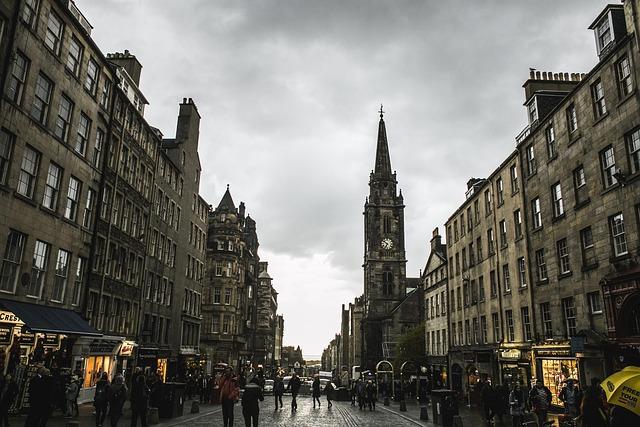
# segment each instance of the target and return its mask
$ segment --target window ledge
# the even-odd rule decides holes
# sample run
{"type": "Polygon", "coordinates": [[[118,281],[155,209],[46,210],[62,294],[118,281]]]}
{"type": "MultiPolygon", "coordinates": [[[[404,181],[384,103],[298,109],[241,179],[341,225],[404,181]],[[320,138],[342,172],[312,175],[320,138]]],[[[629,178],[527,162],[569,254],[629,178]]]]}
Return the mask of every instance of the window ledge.
{"type": "Polygon", "coordinates": [[[523,240],[523,235],[521,234],[520,236],[516,237],[516,240],[515,238],[514,242],[518,242],[522,240],[523,240]]]}
{"type": "Polygon", "coordinates": [[[587,197],[586,199],[579,202],[575,204],[574,209],[576,211],[584,207],[590,203],[591,201],[590,197],[587,197]]]}
{"type": "Polygon", "coordinates": [[[544,227],[545,226],[541,225],[539,227],[532,229],[533,234],[534,233],[537,233],[541,231],[541,229],[542,231],[544,227]]]}
{"type": "Polygon", "coordinates": [[[528,174],[527,175],[526,179],[528,180],[536,176],[537,174],[537,170],[533,171],[532,173],[528,174]]]}
{"type": "Polygon", "coordinates": [[[55,210],[51,210],[51,209],[41,205],[40,204],[39,209],[45,213],[57,218],[60,218],[60,216],[55,210]]]}
{"type": "Polygon", "coordinates": [[[632,258],[630,253],[628,251],[627,253],[620,255],[617,256],[613,255],[609,258],[610,263],[614,263],[623,261],[628,260],[632,258]]]}
{"type": "Polygon", "coordinates": [[[547,161],[547,165],[549,164],[558,158],[558,154],[557,153],[553,155],[554,156],[549,157],[547,161]]]}
{"type": "Polygon", "coordinates": [[[566,212],[563,212],[561,215],[555,216],[552,219],[552,223],[554,223],[558,222],[562,220],[566,217],[566,212]]]}
{"type": "Polygon", "coordinates": [[[594,126],[594,127],[598,125],[603,121],[609,116],[609,111],[606,112],[600,116],[595,118],[595,120],[592,126],[594,126]]]}
{"type": "Polygon", "coordinates": [[[14,197],[22,201],[35,207],[37,207],[37,203],[32,199],[19,193],[16,191],[14,191],[14,197]]]}
{"type": "Polygon", "coordinates": [[[541,286],[547,285],[549,283],[549,279],[547,277],[546,279],[540,280],[536,282],[536,285],[541,286]]]}
{"type": "Polygon", "coordinates": [[[629,94],[628,94],[621,98],[619,102],[617,103],[616,108],[619,108],[630,99],[633,98],[636,93],[636,88],[634,87],[629,94]]]}
{"type": "Polygon", "coordinates": [[[601,196],[618,189],[622,187],[621,186],[620,182],[618,182],[616,183],[603,189],[603,190],[600,194],[601,196]]]}
{"type": "Polygon", "coordinates": [[[564,279],[568,277],[571,277],[573,273],[571,272],[573,271],[569,271],[569,272],[558,274],[557,278],[560,280],[564,279]]]}
{"type": "Polygon", "coordinates": [[[506,295],[510,295],[512,293],[510,289],[509,290],[505,290],[503,294],[506,295]]]}
{"type": "Polygon", "coordinates": [[[508,244],[503,244],[505,245],[501,245],[500,249],[501,251],[507,248],[508,248],[508,244]]]}
{"type": "Polygon", "coordinates": [[[511,197],[513,197],[519,193],[519,189],[514,189],[516,190],[512,190],[511,195],[511,197]]]}
{"type": "Polygon", "coordinates": [[[582,272],[585,272],[596,269],[598,268],[599,264],[598,262],[594,262],[596,263],[586,264],[588,265],[583,265],[581,269],[582,272]]]}
{"type": "Polygon", "coordinates": [[[80,226],[76,222],[66,218],[67,217],[62,216],[60,219],[64,222],[74,227],[79,228],[80,226]]]}
{"type": "Polygon", "coordinates": [[[579,129],[574,130],[576,131],[570,132],[569,133],[569,141],[568,145],[570,146],[576,142],[580,139],[581,139],[582,135],[579,129]]]}
{"type": "Polygon", "coordinates": [[[519,286],[518,289],[519,293],[521,293],[527,289],[528,287],[529,286],[525,284],[524,286],[519,286]]]}

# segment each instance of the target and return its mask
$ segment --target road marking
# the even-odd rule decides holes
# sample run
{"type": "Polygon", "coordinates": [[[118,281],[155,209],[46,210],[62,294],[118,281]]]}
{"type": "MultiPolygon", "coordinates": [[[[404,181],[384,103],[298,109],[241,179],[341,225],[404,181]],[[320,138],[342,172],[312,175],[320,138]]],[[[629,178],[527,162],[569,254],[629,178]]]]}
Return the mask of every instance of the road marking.
{"type": "Polygon", "coordinates": [[[340,405],[340,406],[336,405],[339,413],[341,414],[343,419],[348,427],[357,427],[358,425],[357,421],[355,419],[348,408],[346,408],[340,405]]]}
{"type": "Polygon", "coordinates": [[[217,409],[216,409],[209,412],[203,413],[197,416],[190,418],[186,420],[179,421],[175,423],[166,425],[165,424],[161,424],[162,427],[172,427],[181,425],[187,423],[189,423],[195,420],[211,415],[216,414],[221,412],[221,408],[217,409]]]}
{"type": "Polygon", "coordinates": [[[419,422],[411,418],[397,412],[393,410],[391,410],[383,406],[379,408],[382,409],[386,411],[396,415],[404,419],[405,420],[410,422],[416,425],[424,427],[425,424],[419,422]]]}

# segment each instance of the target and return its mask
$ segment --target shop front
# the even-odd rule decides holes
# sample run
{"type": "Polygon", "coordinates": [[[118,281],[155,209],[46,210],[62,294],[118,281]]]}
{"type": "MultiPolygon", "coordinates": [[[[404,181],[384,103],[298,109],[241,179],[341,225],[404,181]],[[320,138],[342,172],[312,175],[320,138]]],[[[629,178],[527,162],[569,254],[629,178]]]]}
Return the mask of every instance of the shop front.
{"type": "Polygon", "coordinates": [[[436,389],[449,388],[448,373],[448,356],[426,356],[426,363],[428,382],[428,389],[431,390],[436,389]]]}
{"type": "Polygon", "coordinates": [[[529,349],[507,348],[501,348],[498,352],[498,360],[500,371],[500,384],[508,386],[510,390],[515,383],[519,383],[528,388],[531,386],[531,359],[529,349]]]}
{"type": "Polygon", "coordinates": [[[151,372],[159,374],[162,381],[166,383],[169,373],[168,369],[169,367],[169,363],[177,361],[177,358],[172,358],[171,351],[170,349],[163,349],[155,347],[141,347],[138,349],[137,362],[137,366],[141,367],[147,373],[151,372]]]}
{"type": "Polygon", "coordinates": [[[572,355],[569,341],[551,343],[540,346],[534,346],[533,349],[536,367],[537,378],[542,380],[545,386],[548,387],[552,395],[552,405],[561,406],[561,403],[558,397],[561,390],[568,379],[578,380],[580,377],[578,359],[572,355]]]}
{"type": "Polygon", "coordinates": [[[459,390],[469,404],[479,406],[481,402],[479,382],[484,382],[489,380],[495,383],[496,378],[498,378],[497,363],[494,347],[478,346],[476,347],[467,347],[463,350],[455,350],[449,353],[449,358],[451,365],[451,385],[454,390],[459,390]]]}

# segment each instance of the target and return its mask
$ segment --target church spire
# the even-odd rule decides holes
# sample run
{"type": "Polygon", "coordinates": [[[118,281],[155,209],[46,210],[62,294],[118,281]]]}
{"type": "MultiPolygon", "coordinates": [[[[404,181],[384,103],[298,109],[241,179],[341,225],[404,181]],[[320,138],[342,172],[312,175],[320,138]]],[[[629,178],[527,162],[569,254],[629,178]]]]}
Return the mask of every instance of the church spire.
{"type": "Polygon", "coordinates": [[[231,196],[229,188],[229,186],[227,183],[227,189],[216,210],[235,211],[236,209],[235,205],[231,196]]]}
{"type": "Polygon", "coordinates": [[[383,115],[384,113],[382,104],[379,111],[380,116],[377,145],[375,165],[374,174],[380,176],[390,176],[392,173],[386,131],[385,123],[383,119],[383,115]]]}

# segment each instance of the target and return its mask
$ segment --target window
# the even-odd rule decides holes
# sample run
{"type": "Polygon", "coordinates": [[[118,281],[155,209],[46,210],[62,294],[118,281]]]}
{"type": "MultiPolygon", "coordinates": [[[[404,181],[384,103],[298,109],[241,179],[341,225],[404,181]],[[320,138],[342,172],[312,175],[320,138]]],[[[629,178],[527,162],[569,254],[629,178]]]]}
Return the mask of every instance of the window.
{"type": "MultiPolygon", "coordinates": [[[[96,193],[94,189],[89,188],[87,192],[84,211],[82,223],[83,227],[87,228],[91,228],[92,222],[92,216],[94,208],[95,202],[96,193]]],[[[136,237],[138,236],[133,236],[136,237]]]]}
{"type": "Polygon", "coordinates": [[[479,301],[484,301],[485,299],[484,277],[485,276],[479,276],[478,281],[478,297],[479,301]]]}
{"type": "Polygon", "coordinates": [[[523,288],[527,286],[526,269],[525,257],[521,257],[517,259],[518,265],[518,271],[519,275],[518,276],[519,284],[520,288],[523,288]]]}
{"type": "Polygon", "coordinates": [[[523,339],[526,341],[530,341],[532,338],[531,326],[531,322],[529,312],[529,307],[523,307],[521,308],[521,312],[523,331],[523,339]]]}
{"type": "Polygon", "coordinates": [[[536,265],[537,281],[540,282],[545,281],[548,279],[546,263],[545,258],[544,248],[540,248],[542,249],[537,250],[535,254],[536,258],[536,265]]]}
{"type": "Polygon", "coordinates": [[[22,14],[22,19],[27,26],[32,29],[35,29],[36,21],[37,21],[38,7],[39,0],[25,0],[23,9],[22,14]]]}
{"type": "Polygon", "coordinates": [[[96,137],[93,154],[92,163],[95,168],[100,168],[100,164],[104,145],[104,139],[105,135],[103,130],[97,127],[96,132],[96,137]]]}
{"type": "Polygon", "coordinates": [[[607,47],[612,40],[612,36],[611,31],[609,20],[609,15],[606,15],[602,21],[598,24],[595,30],[597,40],[598,52],[599,54],[603,51],[605,47],[607,47]]]}
{"type": "Polygon", "coordinates": [[[460,232],[461,236],[465,236],[466,232],[465,221],[464,217],[464,213],[463,212],[460,216],[460,232]]]}
{"type": "Polygon", "coordinates": [[[507,235],[506,222],[504,219],[499,222],[499,236],[501,248],[507,246],[507,235]]]}
{"type": "Polygon", "coordinates": [[[494,342],[498,342],[501,340],[500,327],[499,318],[498,313],[492,313],[492,322],[493,328],[494,342]]]}
{"type": "Polygon", "coordinates": [[[475,265],[475,254],[474,250],[473,243],[470,243],[469,246],[469,266],[471,266],[475,265]]]}
{"type": "Polygon", "coordinates": [[[109,79],[104,79],[103,86],[102,94],[100,102],[100,106],[106,109],[108,106],[111,91],[111,87],[112,83],[109,79]]]}
{"type": "Polygon", "coordinates": [[[554,336],[553,331],[551,315],[550,310],[550,302],[540,303],[540,309],[543,327],[544,339],[553,339],[554,336]]]}
{"type": "Polygon", "coordinates": [[[84,85],[84,87],[91,95],[95,96],[96,91],[97,87],[98,77],[99,70],[98,65],[94,59],[90,58],[87,65],[87,73],[84,85]]]}
{"type": "Polygon", "coordinates": [[[77,137],[75,148],[75,151],[84,156],[85,154],[88,139],[90,130],[91,122],[89,118],[83,113],[81,113],[79,122],[78,126],[77,137]]]}
{"type": "Polygon", "coordinates": [[[387,215],[384,216],[383,225],[383,233],[390,233],[391,231],[391,218],[387,215]]]}
{"type": "Polygon", "coordinates": [[[383,274],[383,295],[391,295],[393,292],[393,274],[389,271],[384,271],[383,274]]]}
{"type": "Polygon", "coordinates": [[[62,174],[62,169],[54,163],[50,163],[47,175],[44,191],[42,205],[46,208],[55,211],[57,207],[58,196],[62,174]]]}
{"type": "Polygon", "coordinates": [[[47,24],[45,37],[44,44],[56,55],[58,55],[60,51],[61,41],[64,29],[63,24],[60,18],[52,11],[50,11],[47,24]]]}
{"type": "Polygon", "coordinates": [[[633,90],[633,84],[631,74],[631,70],[630,63],[628,57],[626,55],[616,63],[616,71],[618,82],[618,88],[620,97],[624,97],[630,94],[633,90]]]}
{"type": "Polygon", "coordinates": [[[592,230],[590,226],[580,231],[581,242],[582,256],[583,266],[591,266],[597,263],[595,251],[592,230]]]}
{"type": "Polygon", "coordinates": [[[481,316],[480,319],[480,328],[481,326],[480,333],[480,342],[484,344],[486,344],[488,341],[487,324],[487,320],[486,316],[481,316]]]}
{"type": "Polygon", "coordinates": [[[635,174],[640,172],[640,128],[638,128],[626,136],[628,156],[629,156],[630,170],[631,174],[635,174]]]}
{"type": "Polygon", "coordinates": [[[486,190],[484,196],[485,194],[485,205],[486,215],[490,215],[492,211],[492,205],[491,194],[489,190],[486,190]]]}
{"type": "Polygon", "coordinates": [[[560,183],[555,183],[551,188],[551,193],[553,204],[553,214],[556,219],[564,214],[564,209],[562,193],[561,187],[560,183]]]}
{"type": "Polygon", "coordinates": [[[510,276],[509,265],[507,264],[502,265],[504,291],[509,293],[511,289],[510,284],[510,276]]]}
{"type": "Polygon", "coordinates": [[[537,163],[536,161],[534,148],[533,144],[531,144],[526,147],[525,154],[526,154],[527,170],[527,175],[530,176],[534,175],[537,171],[537,163]]]}
{"type": "Polygon", "coordinates": [[[46,125],[47,118],[50,100],[53,84],[49,79],[42,74],[39,74],[36,84],[32,108],[31,112],[31,116],[41,124],[46,125]]]}
{"type": "Polygon", "coordinates": [[[603,311],[602,308],[600,296],[598,291],[593,292],[587,293],[587,298],[589,310],[590,315],[591,314],[602,314],[603,311]]]}
{"type": "Polygon", "coordinates": [[[76,219],[81,189],[81,182],[75,177],[71,176],[69,182],[68,190],[67,195],[67,202],[64,215],[66,218],[74,222],[76,219]]]}
{"type": "Polygon", "coordinates": [[[516,165],[515,164],[510,167],[510,171],[511,189],[512,194],[516,193],[518,190],[518,174],[516,165]]]}
{"type": "Polygon", "coordinates": [[[221,300],[221,288],[217,287],[215,288],[214,289],[213,303],[215,304],[220,304],[221,300]]]}
{"type": "Polygon", "coordinates": [[[529,123],[531,124],[537,121],[538,119],[538,113],[537,108],[536,97],[534,96],[531,100],[527,107],[528,113],[529,123]]]}
{"type": "Polygon", "coordinates": [[[6,185],[7,183],[11,161],[15,136],[4,129],[0,127],[0,185],[6,185]]]}
{"type": "Polygon", "coordinates": [[[59,110],[58,115],[56,121],[56,126],[54,132],[55,136],[61,140],[66,142],[68,137],[68,132],[70,125],[73,109],[74,105],[72,101],[64,95],[61,95],[60,99],[59,110]]]}
{"type": "Polygon", "coordinates": [[[40,158],[40,154],[28,146],[26,146],[21,163],[21,168],[18,179],[17,187],[16,189],[17,193],[29,198],[33,198],[40,158]]]}
{"type": "Polygon", "coordinates": [[[588,197],[584,167],[581,165],[573,171],[574,188],[576,200],[576,205],[586,201],[588,197]]]}
{"type": "Polygon", "coordinates": [[[496,182],[497,202],[498,206],[501,206],[504,202],[504,186],[503,181],[501,177],[499,177],[496,182]]]}
{"type": "Polygon", "coordinates": [[[574,298],[572,297],[562,298],[562,303],[565,325],[565,331],[567,336],[570,337],[575,336],[577,333],[576,310],[575,311],[574,298]]]}
{"type": "Polygon", "coordinates": [[[8,79],[8,84],[6,93],[10,100],[18,105],[21,104],[24,86],[27,74],[29,64],[29,60],[20,51],[16,51],[11,73],[8,79]]]}
{"type": "Polygon", "coordinates": [[[567,274],[571,272],[567,241],[567,239],[563,238],[557,242],[557,250],[559,270],[560,274],[567,274]]]}
{"type": "Polygon", "coordinates": [[[232,293],[231,289],[225,289],[224,300],[224,304],[227,305],[231,304],[231,297],[232,293]]]}
{"type": "Polygon", "coordinates": [[[518,209],[513,213],[514,219],[514,226],[515,238],[516,240],[522,237],[522,222],[521,213],[520,209],[518,209]]]}
{"type": "Polygon", "coordinates": [[[477,237],[476,241],[477,261],[479,262],[483,260],[483,250],[481,237],[477,237]]]}
{"type": "Polygon", "coordinates": [[[540,228],[542,225],[540,199],[537,197],[531,201],[532,216],[533,228],[534,229],[540,228]]]}
{"type": "Polygon", "coordinates": [[[465,344],[468,345],[471,343],[471,338],[470,323],[469,319],[466,319],[465,322],[465,344]]]}
{"type": "Polygon", "coordinates": [[[479,328],[477,316],[472,319],[472,328],[473,340],[472,342],[476,344],[479,343],[479,336],[478,338],[479,328]]]}
{"type": "Polygon", "coordinates": [[[471,232],[473,227],[473,222],[471,210],[471,207],[470,207],[468,208],[467,209],[467,228],[469,232],[471,232]]]}
{"type": "Polygon", "coordinates": [[[50,250],[50,244],[37,240],[35,244],[31,274],[31,278],[27,289],[26,290],[26,295],[30,297],[40,298],[42,294],[42,291],[45,280],[50,250]]]}
{"type": "Polygon", "coordinates": [[[467,257],[466,248],[462,248],[462,269],[465,270],[467,269],[467,257]]]}
{"type": "Polygon", "coordinates": [[[515,340],[515,329],[514,324],[513,311],[511,310],[505,310],[506,323],[507,331],[507,341],[510,342],[514,342],[515,340]]]}
{"type": "Polygon", "coordinates": [[[10,230],[7,238],[0,276],[0,290],[5,292],[14,293],[22,259],[26,240],[26,235],[14,230],[10,230]]]}
{"type": "Polygon", "coordinates": [[[55,271],[51,300],[57,302],[62,302],[64,298],[68,273],[68,266],[70,257],[70,253],[62,249],[58,249],[58,254],[55,271]]]}
{"type": "Polygon", "coordinates": [[[591,87],[591,90],[593,99],[595,116],[597,118],[601,117],[606,114],[607,110],[604,96],[604,92],[602,82],[599,78],[591,87]]]}
{"type": "Polygon", "coordinates": [[[496,272],[495,270],[491,270],[490,273],[490,294],[492,298],[496,297],[498,292],[498,288],[496,272]]]}
{"type": "Polygon", "coordinates": [[[615,176],[616,172],[615,159],[614,151],[612,145],[603,150],[600,154],[601,165],[603,177],[603,183],[605,188],[608,188],[616,184],[617,184],[617,179],[615,176]]]}
{"type": "Polygon", "coordinates": [[[567,127],[570,133],[574,133],[578,128],[577,116],[576,109],[574,104],[571,104],[566,110],[567,123],[567,127]]]}
{"type": "Polygon", "coordinates": [[[68,56],[67,60],[66,67],[73,75],[78,76],[79,74],[81,63],[82,61],[83,47],[78,40],[75,35],[71,37],[69,48],[68,56]]]}
{"type": "Polygon", "coordinates": [[[549,125],[545,130],[545,135],[548,157],[550,159],[555,158],[557,154],[556,148],[555,133],[553,125],[549,125]]]}
{"type": "Polygon", "coordinates": [[[480,220],[480,215],[479,200],[476,199],[474,202],[474,215],[476,224],[479,224],[480,220]]]}
{"type": "Polygon", "coordinates": [[[609,218],[609,223],[612,242],[613,248],[614,256],[618,257],[619,256],[628,254],[628,250],[627,245],[625,234],[625,228],[623,214],[619,213],[614,215],[609,218]]]}
{"type": "Polygon", "coordinates": [[[487,231],[488,251],[489,255],[491,255],[495,253],[494,237],[494,233],[492,228],[489,228],[487,231]]]}

